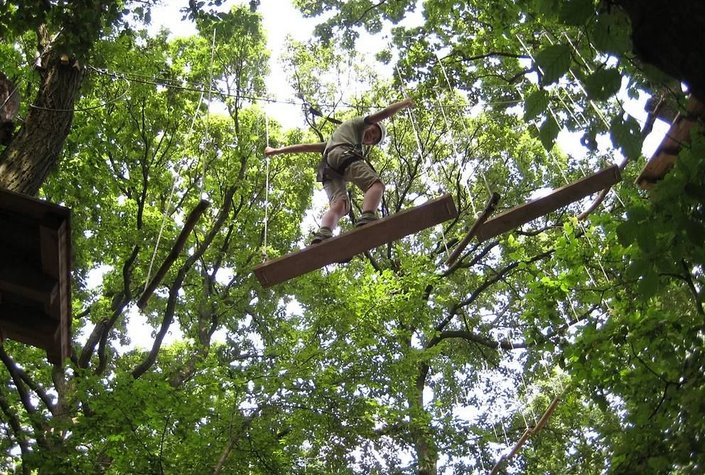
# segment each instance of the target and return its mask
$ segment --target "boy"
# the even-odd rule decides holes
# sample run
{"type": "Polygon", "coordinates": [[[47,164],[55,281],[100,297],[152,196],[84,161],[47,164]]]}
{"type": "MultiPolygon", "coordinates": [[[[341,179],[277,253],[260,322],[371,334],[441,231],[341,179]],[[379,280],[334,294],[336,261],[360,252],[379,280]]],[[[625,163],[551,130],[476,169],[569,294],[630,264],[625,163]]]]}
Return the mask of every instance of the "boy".
{"type": "Polygon", "coordinates": [[[384,185],[377,174],[365,159],[371,147],[381,142],[387,133],[380,122],[392,116],[402,109],[413,106],[413,99],[407,98],[370,115],[351,119],[340,124],[327,142],[291,145],[278,148],[267,147],[264,154],[269,156],[286,153],[296,153],[315,152],[323,154],[318,169],[317,180],[323,183],[329,202],[329,209],[324,213],[319,230],[314,233],[311,245],[330,238],[341,217],[349,212],[350,205],[346,187],[347,183],[352,182],[364,193],[362,213],[355,226],[361,226],[378,219],[377,213],[384,191],[384,185]]]}

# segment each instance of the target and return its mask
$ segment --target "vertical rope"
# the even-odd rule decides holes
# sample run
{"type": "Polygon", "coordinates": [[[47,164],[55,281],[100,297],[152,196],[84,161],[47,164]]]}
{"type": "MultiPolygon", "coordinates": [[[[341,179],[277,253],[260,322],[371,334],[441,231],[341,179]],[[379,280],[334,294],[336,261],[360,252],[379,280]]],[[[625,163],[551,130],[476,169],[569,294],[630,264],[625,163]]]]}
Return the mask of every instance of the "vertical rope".
{"type": "MultiPolygon", "coordinates": [[[[406,111],[408,115],[412,128],[416,142],[420,159],[423,157],[423,153],[420,139],[414,119],[413,115],[409,107],[406,111]]],[[[450,254],[449,253],[449,249],[447,244],[447,240],[445,234],[442,223],[438,227],[440,228],[441,236],[445,250],[446,255],[450,254]]],[[[395,67],[399,79],[401,88],[404,95],[408,97],[408,94],[406,90],[404,81],[399,70],[398,66],[395,67]]],[[[432,163],[425,163],[426,170],[431,169],[432,167],[432,163]]],[[[427,162],[431,162],[428,159],[427,162]]]]}
{"type": "MultiPolygon", "coordinates": [[[[163,214],[162,220],[157,238],[150,261],[143,291],[147,289],[151,278],[151,273],[166,222],[166,219],[169,214],[169,209],[167,208],[163,214]]],[[[175,192],[178,181],[178,177],[185,162],[185,158],[183,158],[178,162],[170,192],[166,202],[166,206],[170,206],[175,192]]],[[[204,93],[205,92],[201,91],[197,105],[196,105],[186,137],[186,142],[192,135],[201,105],[203,101],[204,93]]]]}
{"type": "MultiPolygon", "coordinates": [[[[266,154],[266,172],[265,207],[264,230],[262,255],[264,260],[267,260],[268,232],[268,212],[270,204],[269,201],[270,177],[270,156],[266,154]]],[[[265,112],[265,130],[266,146],[269,147],[269,125],[268,116],[265,112]]]]}
{"type": "MultiPolygon", "coordinates": [[[[204,140],[206,143],[206,147],[209,139],[210,107],[213,89],[213,67],[215,50],[216,34],[216,28],[214,28],[211,49],[211,54],[209,67],[208,94],[208,100],[207,98],[208,107],[206,113],[206,119],[204,136],[204,140]]],[[[205,182],[207,167],[207,161],[204,153],[202,156],[202,174],[199,186],[199,194],[201,198],[203,198],[204,182],[205,182]]]]}
{"type": "MultiPolygon", "coordinates": [[[[442,62],[438,56],[436,56],[438,63],[441,69],[442,73],[447,85],[450,92],[453,93],[454,90],[451,84],[445,68],[442,62]]],[[[483,170],[481,169],[479,170],[489,196],[492,195],[492,190],[486,177],[483,170]]],[[[463,130],[468,137],[470,135],[466,124],[464,118],[461,122],[463,130]]],[[[473,178],[475,173],[479,167],[474,167],[468,177],[468,181],[473,178]]],[[[477,214],[475,208],[474,203],[472,203],[473,209],[473,213],[477,214]]],[[[443,112],[442,105],[441,107],[443,112]]]]}

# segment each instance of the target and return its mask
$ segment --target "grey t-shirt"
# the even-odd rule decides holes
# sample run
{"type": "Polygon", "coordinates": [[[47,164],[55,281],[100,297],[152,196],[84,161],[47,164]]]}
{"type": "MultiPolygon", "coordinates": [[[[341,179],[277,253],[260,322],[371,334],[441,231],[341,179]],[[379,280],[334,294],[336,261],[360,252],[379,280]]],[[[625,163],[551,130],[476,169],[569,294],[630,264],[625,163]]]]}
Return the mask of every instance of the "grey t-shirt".
{"type": "Polygon", "coordinates": [[[371,147],[362,144],[363,135],[366,128],[369,124],[367,117],[358,117],[348,120],[339,125],[332,134],[326,145],[321,162],[319,164],[317,177],[318,181],[323,181],[326,177],[326,168],[329,168],[326,158],[327,154],[334,149],[340,152],[347,150],[354,151],[359,155],[366,156],[371,147]]]}

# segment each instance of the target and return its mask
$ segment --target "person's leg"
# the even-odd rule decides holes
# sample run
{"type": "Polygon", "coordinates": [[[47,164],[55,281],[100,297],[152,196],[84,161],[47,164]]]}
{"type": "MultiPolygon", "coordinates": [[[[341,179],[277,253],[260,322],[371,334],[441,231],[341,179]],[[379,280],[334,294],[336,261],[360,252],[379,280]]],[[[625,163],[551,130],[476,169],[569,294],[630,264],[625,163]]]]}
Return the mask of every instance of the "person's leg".
{"type": "Polygon", "coordinates": [[[339,221],[347,212],[348,206],[348,202],[347,198],[338,198],[329,204],[329,208],[323,215],[321,221],[321,226],[326,227],[332,230],[337,226],[339,221]]]}
{"type": "Polygon", "coordinates": [[[329,202],[329,208],[323,215],[321,219],[321,226],[313,235],[310,244],[316,244],[328,238],[332,237],[332,231],[337,227],[339,220],[349,211],[349,202],[345,182],[341,179],[331,179],[324,182],[324,186],[329,202]]]}
{"type": "Polygon", "coordinates": [[[367,190],[364,194],[362,210],[365,212],[370,212],[375,213],[379,207],[384,193],[385,187],[382,181],[378,180],[373,183],[367,190]]]}
{"type": "Polygon", "coordinates": [[[364,194],[362,206],[362,214],[354,225],[361,226],[378,219],[377,211],[381,203],[385,188],[384,184],[371,166],[363,160],[351,164],[346,173],[346,178],[353,182],[364,194]]]}

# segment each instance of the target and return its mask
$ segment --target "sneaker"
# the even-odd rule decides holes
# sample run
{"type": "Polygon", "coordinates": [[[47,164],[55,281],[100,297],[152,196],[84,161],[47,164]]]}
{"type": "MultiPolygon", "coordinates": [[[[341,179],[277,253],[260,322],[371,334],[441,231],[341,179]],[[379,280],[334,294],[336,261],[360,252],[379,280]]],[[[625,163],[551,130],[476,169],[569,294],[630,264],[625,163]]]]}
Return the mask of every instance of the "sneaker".
{"type": "Polygon", "coordinates": [[[377,215],[374,211],[366,211],[362,213],[360,217],[355,224],[355,227],[358,227],[363,226],[379,219],[377,215]]]}
{"type": "Polygon", "coordinates": [[[332,231],[329,227],[321,226],[319,230],[314,233],[313,234],[309,244],[312,245],[317,244],[323,241],[332,237],[332,231]]]}

